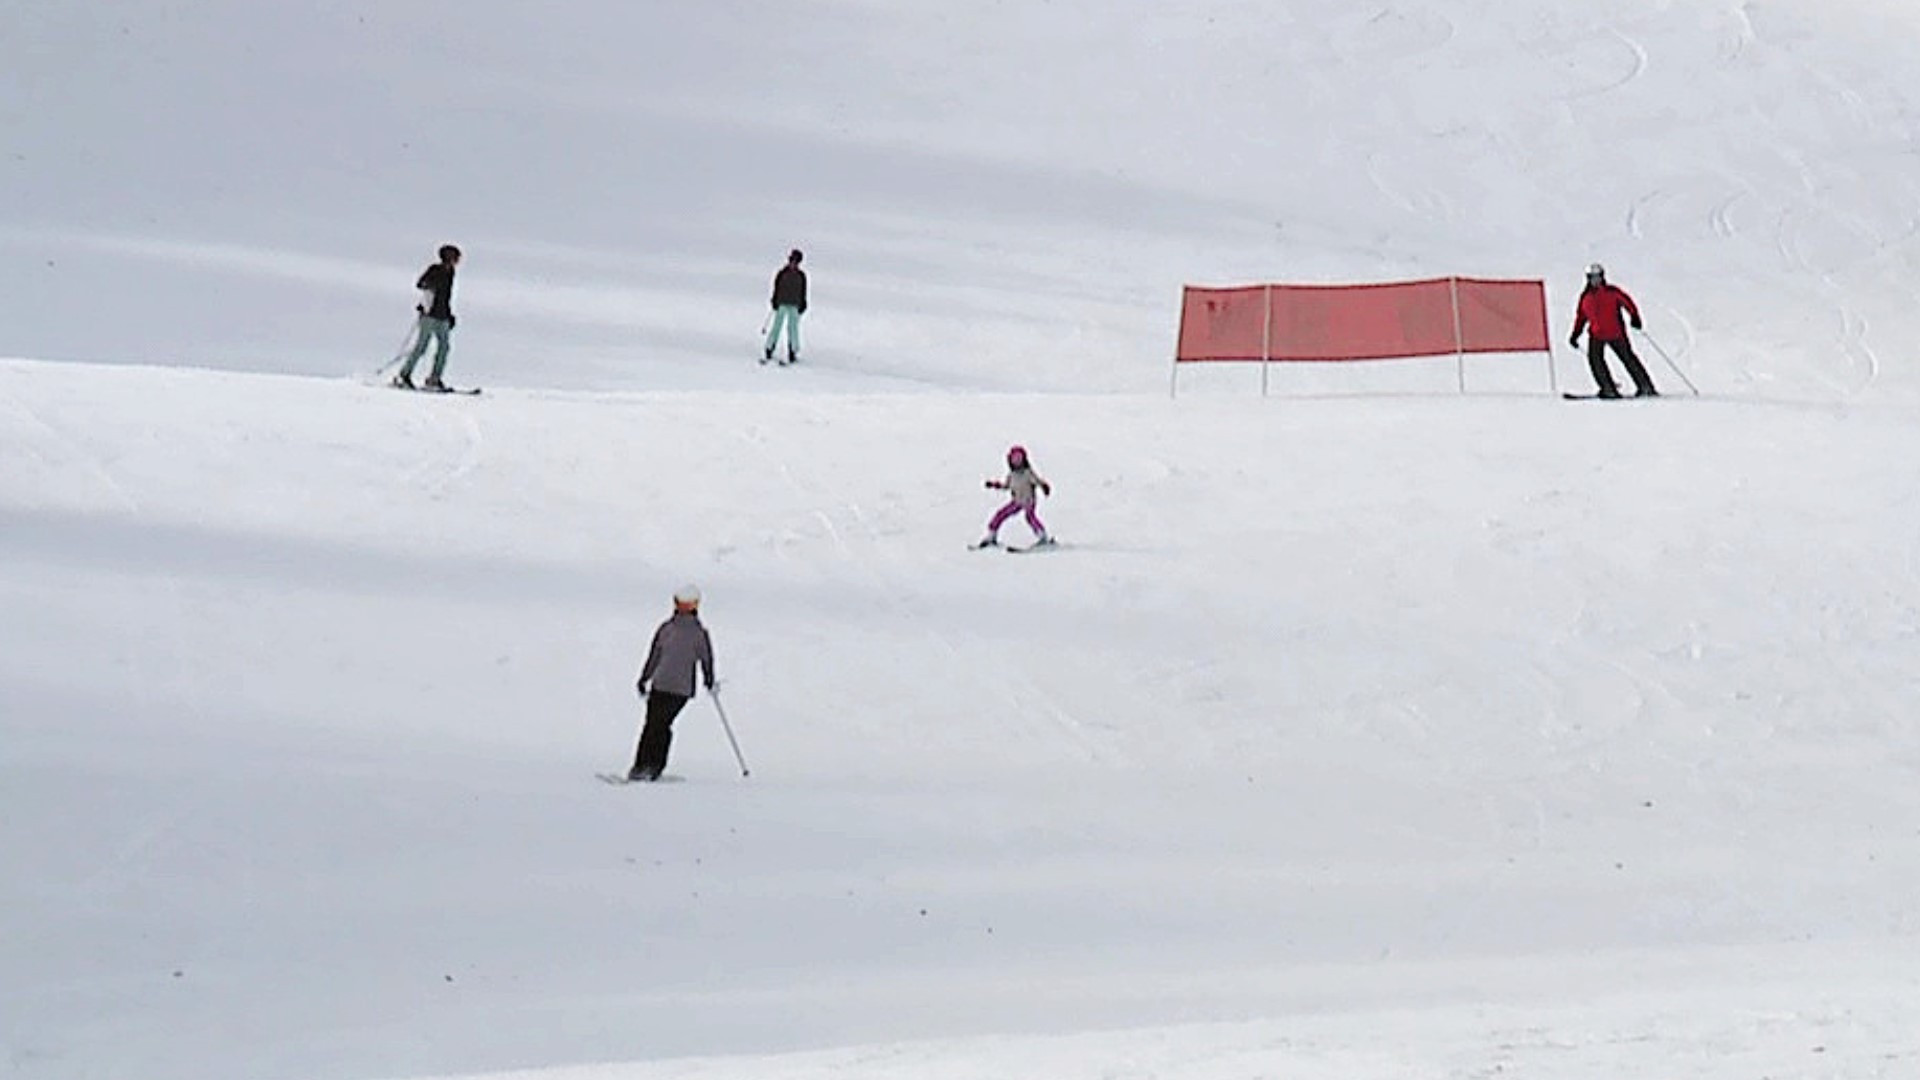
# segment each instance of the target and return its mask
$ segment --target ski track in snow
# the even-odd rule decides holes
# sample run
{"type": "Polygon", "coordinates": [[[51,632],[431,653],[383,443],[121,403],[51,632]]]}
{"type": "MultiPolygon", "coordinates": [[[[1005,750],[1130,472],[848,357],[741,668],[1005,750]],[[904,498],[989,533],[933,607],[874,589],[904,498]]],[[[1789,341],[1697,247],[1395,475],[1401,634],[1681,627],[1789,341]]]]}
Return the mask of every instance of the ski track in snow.
{"type": "Polygon", "coordinates": [[[1723,43],[1720,59],[1723,65],[1732,65],[1738,63],[1755,43],[1756,33],[1751,18],[1751,4],[1745,0],[1735,0],[1729,5],[1728,12],[1734,26],[1732,36],[1723,43]]]}
{"type": "Polygon", "coordinates": [[[1384,162],[1385,154],[1374,150],[1366,156],[1365,169],[1369,180],[1377,192],[1389,203],[1410,216],[1422,221],[1444,221],[1456,217],[1452,205],[1443,192],[1435,185],[1419,182],[1420,169],[1401,167],[1391,168],[1384,162]]]}
{"type": "Polygon", "coordinates": [[[433,501],[442,501],[448,498],[482,462],[485,441],[479,420],[473,410],[485,407],[483,395],[478,398],[435,397],[418,403],[422,407],[409,416],[408,426],[420,434],[425,445],[402,479],[402,486],[420,491],[433,501]],[[459,415],[453,415],[449,409],[458,409],[459,415]]]}
{"type": "Polygon", "coordinates": [[[1750,195],[1748,191],[1736,190],[1717,201],[1709,212],[1709,227],[1713,234],[1723,240],[1733,240],[1739,237],[1740,231],[1732,216],[1733,208],[1750,195]]]}
{"type": "Polygon", "coordinates": [[[1775,223],[1775,246],[1785,261],[1796,270],[1818,281],[1832,298],[1838,330],[1833,339],[1837,351],[1850,362],[1852,379],[1843,378],[1815,359],[1808,362],[1805,367],[1822,377],[1841,396],[1856,396],[1873,386],[1879,377],[1880,366],[1877,354],[1867,342],[1868,320],[1846,299],[1848,291],[1828,268],[1816,264],[1803,251],[1800,223],[1810,210],[1803,202],[1783,210],[1775,223]]]}
{"type": "Polygon", "coordinates": [[[63,459],[78,464],[84,473],[95,482],[95,486],[123,511],[136,516],[141,513],[141,504],[103,463],[98,455],[88,450],[77,436],[48,421],[42,414],[18,398],[9,396],[8,402],[15,415],[37,432],[42,445],[51,445],[55,452],[51,457],[41,448],[30,446],[27,451],[42,463],[53,464],[63,459]]]}
{"type": "Polygon", "coordinates": [[[1624,70],[1593,85],[1562,92],[1560,96],[1563,101],[1583,101],[1619,93],[1632,85],[1646,73],[1650,60],[1646,46],[1614,25],[1607,25],[1604,32],[1607,36],[1626,50],[1628,61],[1624,70]]]}
{"type": "Polygon", "coordinates": [[[1365,17],[1351,29],[1336,36],[1332,43],[1335,52],[1345,63],[1375,65],[1407,61],[1441,51],[1455,39],[1457,28],[1453,20],[1440,12],[1426,8],[1410,9],[1388,5],[1365,17]]]}

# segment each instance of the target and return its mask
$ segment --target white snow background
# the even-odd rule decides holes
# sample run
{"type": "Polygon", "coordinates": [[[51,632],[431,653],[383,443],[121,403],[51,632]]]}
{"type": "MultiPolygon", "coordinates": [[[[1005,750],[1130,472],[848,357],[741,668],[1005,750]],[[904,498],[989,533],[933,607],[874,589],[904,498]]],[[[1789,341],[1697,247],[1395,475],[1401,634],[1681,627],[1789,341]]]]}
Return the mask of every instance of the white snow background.
{"type": "Polygon", "coordinates": [[[1920,326],[1920,8],[1854,0],[872,2],[0,2],[0,354],[0,425],[0,1077],[394,1080],[517,1070],[541,1080],[668,1078],[1899,1078],[1920,1077],[1920,386],[1911,363],[1920,326]],[[1567,405],[1535,356],[1472,359],[1463,397],[1450,360],[1277,370],[1266,398],[1251,367],[1191,371],[1166,395],[1180,285],[1467,274],[1548,278],[1561,385],[1587,381],[1564,340],[1582,264],[1604,260],[1702,397],[1643,347],[1664,401],[1567,405]],[[702,584],[729,711],[754,775],[741,779],[708,700],[680,720],[669,786],[610,788],[591,779],[632,754],[635,667],[675,585],[702,584]],[[445,240],[463,245],[453,377],[487,395],[433,400],[367,386],[406,330],[414,276],[445,240]],[[1066,546],[1032,558],[965,551],[994,502],[981,485],[1017,441],[1056,485],[1043,511],[1066,546]],[[786,371],[753,364],[771,271],[798,244],[814,277],[806,360],[786,371]]]}

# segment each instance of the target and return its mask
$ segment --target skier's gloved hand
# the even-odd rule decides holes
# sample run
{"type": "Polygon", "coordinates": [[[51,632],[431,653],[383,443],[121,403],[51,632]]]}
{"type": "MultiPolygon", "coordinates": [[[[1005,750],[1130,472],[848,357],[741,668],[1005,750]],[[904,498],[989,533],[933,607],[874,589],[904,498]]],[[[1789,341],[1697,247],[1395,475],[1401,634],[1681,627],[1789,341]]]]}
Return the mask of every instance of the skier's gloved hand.
{"type": "Polygon", "coordinates": [[[446,319],[449,329],[453,328],[456,324],[456,319],[450,312],[446,319]]]}
{"type": "Polygon", "coordinates": [[[984,482],[984,487],[988,489],[999,489],[1005,486],[1002,482],[993,479],[989,479],[984,482]]]}
{"type": "Polygon", "coordinates": [[[1040,486],[1041,490],[1045,495],[1050,496],[1052,491],[1050,483],[1043,482],[1040,486]]]}
{"type": "Polygon", "coordinates": [[[1640,317],[1636,316],[1631,319],[1630,325],[1633,329],[1638,330],[1644,328],[1640,317]]]}
{"type": "Polygon", "coordinates": [[[1577,349],[1580,343],[1580,339],[1578,333],[1569,338],[1569,345],[1577,349]]]}
{"type": "Polygon", "coordinates": [[[636,684],[636,688],[640,697],[645,698],[648,692],[644,682],[640,682],[636,684]]]}

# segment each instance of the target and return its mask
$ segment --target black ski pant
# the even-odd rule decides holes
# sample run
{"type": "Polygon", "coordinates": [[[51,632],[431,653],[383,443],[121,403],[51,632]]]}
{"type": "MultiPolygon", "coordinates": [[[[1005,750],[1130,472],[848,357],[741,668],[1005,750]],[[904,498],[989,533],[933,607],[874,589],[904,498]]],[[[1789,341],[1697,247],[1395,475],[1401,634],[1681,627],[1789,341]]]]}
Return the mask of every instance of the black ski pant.
{"type": "Polygon", "coordinates": [[[672,738],[672,723],[689,701],[690,697],[661,691],[656,689],[647,694],[645,722],[639,741],[634,764],[630,776],[657,779],[665,770],[672,738]]]}
{"type": "Polygon", "coordinates": [[[1613,340],[1604,340],[1588,335],[1588,357],[1591,373],[1601,393],[1618,393],[1618,388],[1606,363],[1604,350],[1610,346],[1626,368],[1638,392],[1649,393],[1655,390],[1647,371],[1633,350],[1630,340],[1624,337],[1613,340]]]}

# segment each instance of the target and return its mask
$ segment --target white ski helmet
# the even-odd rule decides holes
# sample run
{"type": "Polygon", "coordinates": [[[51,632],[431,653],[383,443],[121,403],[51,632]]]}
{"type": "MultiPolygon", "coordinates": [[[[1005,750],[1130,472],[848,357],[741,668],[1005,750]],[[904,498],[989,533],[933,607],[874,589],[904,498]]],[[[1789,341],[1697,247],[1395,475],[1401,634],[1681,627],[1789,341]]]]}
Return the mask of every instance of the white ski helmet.
{"type": "Polygon", "coordinates": [[[1606,273],[1604,266],[1597,261],[1588,265],[1585,272],[1585,276],[1590,280],[1604,280],[1606,273]]]}
{"type": "Polygon", "coordinates": [[[676,608],[690,610],[695,609],[699,606],[701,599],[701,593],[697,586],[690,584],[686,584],[677,589],[672,596],[676,608]]]}

